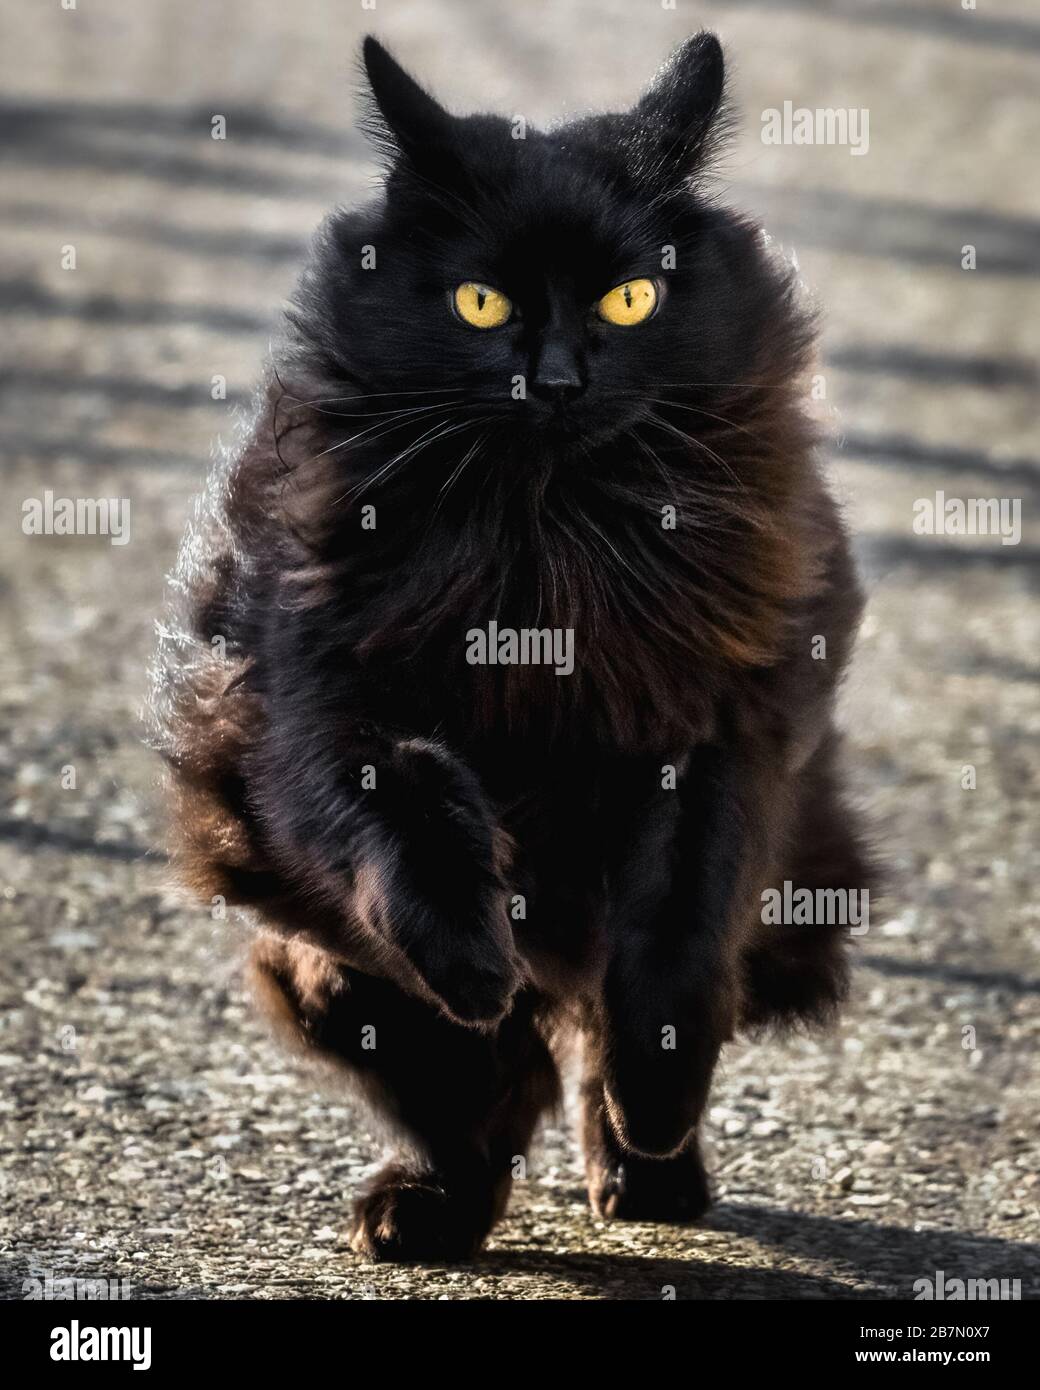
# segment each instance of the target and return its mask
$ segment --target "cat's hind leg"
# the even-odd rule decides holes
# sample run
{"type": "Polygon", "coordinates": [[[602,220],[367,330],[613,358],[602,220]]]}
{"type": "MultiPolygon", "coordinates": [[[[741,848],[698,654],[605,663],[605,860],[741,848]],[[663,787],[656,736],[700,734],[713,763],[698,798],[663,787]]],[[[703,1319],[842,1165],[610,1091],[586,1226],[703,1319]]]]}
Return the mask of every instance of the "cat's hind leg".
{"type": "Polygon", "coordinates": [[[480,1030],[454,1024],[438,1010],[389,982],[344,967],[314,948],[265,938],[253,949],[253,987],[267,1011],[307,1049],[341,1065],[351,1073],[370,1105],[402,1140],[400,1151],[374,1178],[355,1206],[352,1244],[359,1253],[382,1260],[442,1262],[469,1258],[477,1251],[505,1209],[517,1160],[523,1157],[540,1114],[559,1099],[556,1064],[537,1026],[537,999],[529,990],[519,993],[508,1016],[492,1028],[480,1030]]]}
{"type": "Polygon", "coordinates": [[[858,819],[841,792],[834,765],[835,743],[824,744],[803,774],[798,812],[790,836],[789,848],[773,880],[767,886],[782,896],[785,879],[793,890],[808,890],[813,899],[812,921],[805,923],[756,921],[744,961],[741,1025],[751,1027],[828,1023],[848,994],[848,949],[853,938],[868,931],[870,898],[881,878],[858,819]]]}

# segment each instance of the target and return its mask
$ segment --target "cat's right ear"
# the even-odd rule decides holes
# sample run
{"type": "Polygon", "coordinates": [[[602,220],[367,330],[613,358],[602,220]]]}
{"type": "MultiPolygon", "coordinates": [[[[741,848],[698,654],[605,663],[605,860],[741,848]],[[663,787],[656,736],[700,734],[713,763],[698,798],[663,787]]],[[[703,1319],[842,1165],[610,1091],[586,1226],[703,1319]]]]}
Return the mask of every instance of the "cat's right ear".
{"type": "Polygon", "coordinates": [[[722,48],[716,36],[708,31],[700,31],[680,45],[661,69],[633,111],[642,138],[649,136],[656,144],[660,161],[657,171],[674,178],[685,178],[709,159],[713,150],[726,136],[728,124],[725,103],[725,62],[722,48]]]}
{"type": "Polygon", "coordinates": [[[377,144],[388,147],[391,153],[400,153],[414,158],[419,151],[450,143],[453,118],[394,58],[374,36],[368,35],[363,42],[362,59],[376,110],[366,123],[368,132],[377,144]]]}

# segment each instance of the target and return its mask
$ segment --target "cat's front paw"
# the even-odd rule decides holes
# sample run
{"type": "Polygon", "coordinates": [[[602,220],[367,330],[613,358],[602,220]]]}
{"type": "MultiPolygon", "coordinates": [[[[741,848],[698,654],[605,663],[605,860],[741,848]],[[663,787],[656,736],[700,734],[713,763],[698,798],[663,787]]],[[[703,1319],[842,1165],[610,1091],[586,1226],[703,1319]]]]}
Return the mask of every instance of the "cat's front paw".
{"type": "Polygon", "coordinates": [[[359,1255],[382,1262],[454,1262],[471,1258],[480,1248],[492,1226],[496,1204],[495,1187],[490,1175],[482,1172],[456,1177],[434,1171],[412,1170],[395,1161],[378,1173],[370,1189],[356,1202],[351,1246],[359,1255]]]}
{"type": "Polygon", "coordinates": [[[654,1159],[632,1153],[613,1156],[610,1161],[594,1160],[588,1165],[588,1185],[590,1204],[595,1214],[606,1220],[688,1223],[697,1221],[709,1207],[711,1199],[707,1175],[698,1151],[695,1146],[670,1158],[654,1159]]]}

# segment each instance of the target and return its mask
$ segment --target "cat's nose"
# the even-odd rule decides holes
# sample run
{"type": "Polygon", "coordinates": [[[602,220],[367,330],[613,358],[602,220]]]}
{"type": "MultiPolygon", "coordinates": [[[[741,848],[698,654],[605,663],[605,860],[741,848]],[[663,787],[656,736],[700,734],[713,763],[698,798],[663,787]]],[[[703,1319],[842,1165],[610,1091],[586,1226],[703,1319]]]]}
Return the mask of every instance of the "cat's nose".
{"type": "Polygon", "coordinates": [[[549,342],[543,350],[531,386],[532,391],[538,398],[563,405],[581,395],[585,388],[585,380],[577,356],[567,345],[557,342],[549,342]]]}

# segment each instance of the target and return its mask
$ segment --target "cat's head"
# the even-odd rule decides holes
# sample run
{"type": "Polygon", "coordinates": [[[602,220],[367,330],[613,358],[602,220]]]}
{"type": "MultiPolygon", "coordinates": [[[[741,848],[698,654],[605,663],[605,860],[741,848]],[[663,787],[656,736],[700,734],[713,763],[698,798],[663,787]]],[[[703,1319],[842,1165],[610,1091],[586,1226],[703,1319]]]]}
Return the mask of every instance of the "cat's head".
{"type": "Polygon", "coordinates": [[[365,210],[333,215],[300,293],[298,319],[327,379],[349,381],[369,407],[415,411],[389,420],[399,440],[414,432],[404,426],[464,424],[459,443],[486,430],[502,441],[547,453],[592,449],[667,413],[689,388],[708,401],[713,383],[745,382],[755,374],[784,292],[763,259],[755,229],[706,196],[702,175],[725,126],[723,53],[715,36],[701,32],[683,43],[630,111],[581,119],[544,132],[500,115],[452,116],[371,36],[363,46],[372,102],[368,126],[386,160],[384,196],[365,210]]]}

